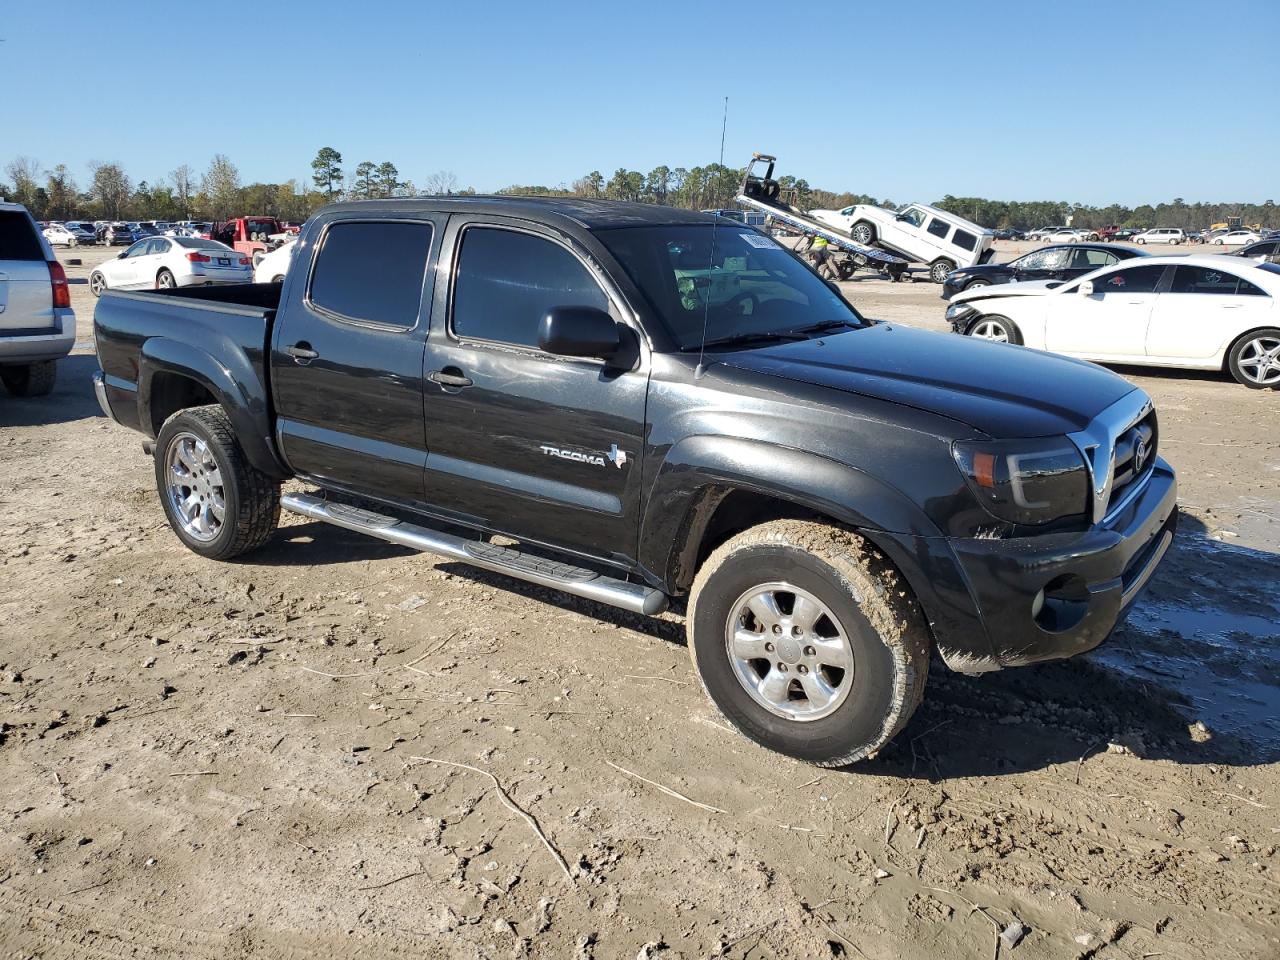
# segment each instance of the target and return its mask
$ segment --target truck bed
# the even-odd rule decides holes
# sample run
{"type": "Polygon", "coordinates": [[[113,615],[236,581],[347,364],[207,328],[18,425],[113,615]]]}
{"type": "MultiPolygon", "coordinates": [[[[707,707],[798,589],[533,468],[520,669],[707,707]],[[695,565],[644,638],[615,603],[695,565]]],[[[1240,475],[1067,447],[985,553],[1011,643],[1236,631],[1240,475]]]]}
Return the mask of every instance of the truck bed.
{"type": "Polygon", "coordinates": [[[115,419],[154,438],[166,410],[151,401],[154,393],[192,388],[174,378],[193,380],[214,401],[223,402],[246,422],[237,424],[251,459],[270,464],[266,448],[270,434],[269,361],[272,329],[281,294],[281,284],[238,284],[213,286],[196,286],[160,291],[105,291],[95,309],[95,334],[99,363],[103,372],[103,395],[115,419]]]}

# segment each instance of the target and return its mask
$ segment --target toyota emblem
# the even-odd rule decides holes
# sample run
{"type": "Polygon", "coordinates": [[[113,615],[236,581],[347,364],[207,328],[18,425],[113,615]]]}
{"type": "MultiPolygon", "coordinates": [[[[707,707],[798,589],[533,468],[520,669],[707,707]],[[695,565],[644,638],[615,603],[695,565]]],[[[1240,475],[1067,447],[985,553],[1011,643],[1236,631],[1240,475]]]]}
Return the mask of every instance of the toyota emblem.
{"type": "Polygon", "coordinates": [[[1149,455],[1148,443],[1145,437],[1140,436],[1135,443],[1133,458],[1133,472],[1135,475],[1141,473],[1145,466],[1149,455]]]}

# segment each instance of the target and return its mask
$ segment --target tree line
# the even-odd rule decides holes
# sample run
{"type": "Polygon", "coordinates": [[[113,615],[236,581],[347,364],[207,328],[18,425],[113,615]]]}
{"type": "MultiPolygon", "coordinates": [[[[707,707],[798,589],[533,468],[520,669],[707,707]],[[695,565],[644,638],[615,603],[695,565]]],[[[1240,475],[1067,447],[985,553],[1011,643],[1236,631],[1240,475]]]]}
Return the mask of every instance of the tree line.
{"type": "MultiPolygon", "coordinates": [[[[238,169],[226,155],[216,154],[202,174],[183,164],[158,181],[133,183],[119,163],[90,162],[90,181],[81,189],[64,163],[47,170],[32,157],[17,157],[4,168],[7,181],[0,179],[0,196],[22,203],[39,219],[113,219],[212,220],[238,215],[263,215],[302,222],[323,204],[341,199],[367,199],[421,195],[474,195],[448,170],[430,175],[420,187],[403,178],[392,161],[359,160],[348,178],[340,150],[326,145],[313,158],[310,184],[291,179],[280,183],[242,183],[238,169]]],[[[1267,227],[1280,227],[1280,212],[1274,202],[1188,203],[1181,197],[1161,204],[1093,206],[1062,201],[1008,201],[947,195],[933,204],[989,228],[1028,229],[1071,222],[1073,226],[1095,228],[1112,224],[1140,228],[1172,226],[1197,229],[1235,217],[1267,227]]],[[[647,173],[619,167],[608,179],[598,169],[560,186],[514,184],[496,192],[503,195],[580,197],[662,204],[689,209],[732,209],[744,170],[713,163],[689,168],[659,165],[647,173]]],[[[783,191],[802,209],[838,209],[858,203],[897,208],[891,199],[813,187],[807,180],[788,175],[778,178],[783,191]]]]}
{"type": "MultiPolygon", "coordinates": [[[[342,153],[331,147],[323,147],[313,161],[310,184],[294,179],[270,183],[261,182],[243,183],[238,168],[226,155],[216,154],[202,173],[184,163],[156,182],[133,181],[119,162],[90,161],[88,183],[78,185],[66,163],[47,169],[35,158],[22,155],[8,162],[0,179],[0,198],[23,204],[37,220],[220,220],[239,215],[261,215],[289,221],[304,221],[321,206],[339,199],[365,199],[416,195],[421,191],[413,182],[401,179],[398,168],[390,161],[360,161],[349,183],[344,175],[342,153]]],[[[444,171],[429,176],[424,193],[462,193],[454,174],[444,171]]]]}

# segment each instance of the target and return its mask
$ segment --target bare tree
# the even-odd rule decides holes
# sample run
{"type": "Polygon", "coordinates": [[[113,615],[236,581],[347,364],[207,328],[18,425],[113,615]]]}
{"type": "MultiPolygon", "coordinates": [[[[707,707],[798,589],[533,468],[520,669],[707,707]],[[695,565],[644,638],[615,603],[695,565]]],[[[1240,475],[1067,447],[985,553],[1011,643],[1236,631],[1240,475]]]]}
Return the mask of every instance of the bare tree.
{"type": "Polygon", "coordinates": [[[89,165],[92,174],[90,193],[101,205],[103,217],[112,220],[119,219],[131,193],[131,183],[120,164],[95,161],[91,161],[89,165]]]}
{"type": "Polygon", "coordinates": [[[13,201],[24,205],[36,218],[44,217],[44,199],[42,195],[39,180],[41,173],[41,164],[35,158],[20,156],[10,162],[5,169],[7,175],[13,183],[13,201]]]}
{"type": "Polygon", "coordinates": [[[185,163],[170,172],[169,176],[174,185],[174,196],[181,208],[183,219],[190,219],[190,202],[196,187],[194,171],[185,163]]]}
{"type": "Polygon", "coordinates": [[[232,162],[223,154],[216,154],[201,181],[201,191],[212,210],[216,220],[224,220],[242,203],[242,190],[238,170],[232,162]]]}
{"type": "Polygon", "coordinates": [[[458,179],[455,174],[450,171],[439,171],[428,176],[425,182],[424,192],[431,195],[450,195],[456,192],[458,187],[458,179]]]}

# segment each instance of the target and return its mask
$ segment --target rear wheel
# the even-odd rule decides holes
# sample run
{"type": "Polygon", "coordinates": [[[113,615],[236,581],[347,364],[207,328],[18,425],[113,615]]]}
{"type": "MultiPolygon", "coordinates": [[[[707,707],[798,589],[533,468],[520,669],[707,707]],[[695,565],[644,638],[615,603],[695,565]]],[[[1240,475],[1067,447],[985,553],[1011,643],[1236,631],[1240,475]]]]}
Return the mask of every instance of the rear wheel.
{"type": "Polygon", "coordinates": [[[949,273],[956,269],[955,264],[949,260],[945,259],[938,259],[931,264],[930,269],[930,279],[936,283],[943,283],[949,273]]]}
{"type": "Polygon", "coordinates": [[[707,694],[729,721],[748,737],[771,749],[822,766],[842,766],[874,754],[904,727],[922,697],[929,661],[929,633],[908,588],[887,560],[855,533],[820,523],[789,520],[766,523],[737,535],[711,554],[694,580],[688,618],[690,655],[707,694]]]}
{"type": "Polygon", "coordinates": [[[156,284],[158,289],[171,289],[176,287],[176,280],[173,273],[166,268],[159,271],[157,275],[156,284]]]}
{"type": "Polygon", "coordinates": [[[969,336],[980,339],[1021,345],[1023,341],[1015,324],[1007,318],[999,315],[987,315],[980,318],[971,324],[967,332],[969,336]]]}
{"type": "Polygon", "coordinates": [[[52,390],[56,380],[56,361],[48,360],[24,364],[0,366],[0,379],[10,394],[16,397],[32,397],[48,395],[52,390]]]}
{"type": "Polygon", "coordinates": [[[1280,328],[1267,328],[1248,333],[1233,345],[1228,356],[1229,371],[1237,381],[1253,389],[1272,389],[1280,387],[1280,328]]]}
{"type": "Polygon", "coordinates": [[[852,227],[850,232],[852,239],[856,242],[862,245],[867,246],[871,245],[876,240],[876,232],[874,227],[871,223],[864,221],[860,221],[852,227]]]}
{"type": "Polygon", "coordinates": [[[154,452],[157,487],[169,523],[182,542],[194,552],[211,559],[225,560],[258,548],[270,538],[277,526],[280,510],[280,485],[251,465],[243,453],[226,412],[220,406],[212,405],[185,409],[170,417],[158,435],[154,452]]]}

